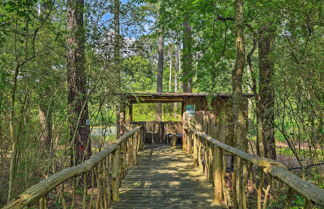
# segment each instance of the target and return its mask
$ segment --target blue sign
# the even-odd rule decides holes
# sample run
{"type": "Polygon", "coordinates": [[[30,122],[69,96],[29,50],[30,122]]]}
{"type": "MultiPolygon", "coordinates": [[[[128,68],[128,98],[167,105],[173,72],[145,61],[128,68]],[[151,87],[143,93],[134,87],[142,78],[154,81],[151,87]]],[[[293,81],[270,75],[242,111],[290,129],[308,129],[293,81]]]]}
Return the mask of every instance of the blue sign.
{"type": "Polygon", "coordinates": [[[189,116],[194,116],[195,112],[195,105],[186,105],[186,114],[189,116]]]}

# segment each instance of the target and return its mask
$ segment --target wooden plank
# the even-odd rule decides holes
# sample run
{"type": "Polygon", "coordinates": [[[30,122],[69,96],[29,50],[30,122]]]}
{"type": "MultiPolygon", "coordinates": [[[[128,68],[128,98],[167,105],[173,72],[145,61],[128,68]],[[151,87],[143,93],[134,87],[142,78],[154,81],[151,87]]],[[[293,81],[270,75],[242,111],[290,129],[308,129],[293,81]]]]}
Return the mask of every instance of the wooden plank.
{"type": "Polygon", "coordinates": [[[131,168],[123,181],[120,190],[121,201],[113,205],[112,208],[198,208],[225,208],[223,207],[216,207],[213,203],[213,189],[212,185],[202,171],[198,168],[192,165],[192,161],[188,159],[191,157],[181,149],[167,146],[146,145],[146,149],[139,156],[139,162],[145,162],[145,166],[141,163],[131,168]]]}

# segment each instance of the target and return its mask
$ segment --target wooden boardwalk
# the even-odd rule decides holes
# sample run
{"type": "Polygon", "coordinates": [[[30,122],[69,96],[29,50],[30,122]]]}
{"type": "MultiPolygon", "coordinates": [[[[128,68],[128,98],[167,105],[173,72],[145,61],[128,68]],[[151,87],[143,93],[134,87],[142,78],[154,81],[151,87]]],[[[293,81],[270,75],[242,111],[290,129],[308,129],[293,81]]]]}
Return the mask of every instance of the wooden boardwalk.
{"type": "Polygon", "coordinates": [[[131,208],[133,209],[138,208],[156,208],[160,209],[165,208],[191,208],[195,209],[214,208],[223,208],[212,205],[213,196],[212,185],[207,179],[199,168],[193,166],[191,157],[179,148],[173,148],[169,146],[161,145],[148,145],[143,152],[140,152],[137,165],[131,168],[123,181],[120,189],[121,201],[113,205],[112,208],[116,209],[131,208]]]}

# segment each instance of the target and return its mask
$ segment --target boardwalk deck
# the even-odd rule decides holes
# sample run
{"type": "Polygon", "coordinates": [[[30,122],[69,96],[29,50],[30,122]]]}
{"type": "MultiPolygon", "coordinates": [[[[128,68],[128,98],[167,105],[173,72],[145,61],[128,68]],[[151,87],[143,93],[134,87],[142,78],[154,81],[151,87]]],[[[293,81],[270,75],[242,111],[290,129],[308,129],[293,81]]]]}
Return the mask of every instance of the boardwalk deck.
{"type": "Polygon", "coordinates": [[[197,209],[202,208],[222,208],[212,204],[213,196],[212,185],[198,168],[193,166],[190,156],[178,148],[173,148],[168,146],[148,145],[142,153],[140,153],[137,165],[131,168],[122,182],[122,185],[120,189],[121,197],[121,201],[112,206],[113,209],[148,208],[192,208],[197,209]]]}

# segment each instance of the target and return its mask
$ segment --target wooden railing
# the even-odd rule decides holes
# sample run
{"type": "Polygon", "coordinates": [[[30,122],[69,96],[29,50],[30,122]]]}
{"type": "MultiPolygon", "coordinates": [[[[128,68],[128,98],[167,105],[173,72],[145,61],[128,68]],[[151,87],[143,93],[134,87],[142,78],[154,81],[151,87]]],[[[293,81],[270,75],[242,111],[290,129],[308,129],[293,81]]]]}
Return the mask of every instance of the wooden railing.
{"type": "Polygon", "coordinates": [[[270,198],[272,202],[275,198],[282,199],[285,208],[290,208],[296,192],[305,198],[304,208],[312,208],[315,206],[324,207],[324,190],[297,176],[287,170],[282,164],[277,161],[252,155],[246,152],[223,143],[200,131],[191,129],[185,129],[186,137],[185,135],[184,150],[193,155],[192,156],[195,164],[200,167],[207,176],[214,183],[214,201],[229,206],[233,206],[233,199],[236,198],[233,193],[233,187],[235,184],[235,177],[227,174],[232,172],[226,172],[227,165],[232,157],[239,158],[241,163],[245,165],[245,171],[241,178],[244,183],[243,196],[245,199],[243,205],[235,206],[238,208],[266,208],[270,198]],[[282,190],[286,184],[287,190],[282,190]]]}
{"type": "Polygon", "coordinates": [[[129,166],[136,164],[136,160],[137,152],[143,148],[143,130],[141,126],[133,129],[118,139],[116,143],[110,145],[102,151],[94,155],[88,160],[79,165],[65,169],[57,173],[29,188],[15,199],[2,208],[5,209],[34,208],[81,208],[85,209],[92,208],[108,208],[112,202],[119,201],[119,188],[121,180],[123,179],[129,166]]]}

